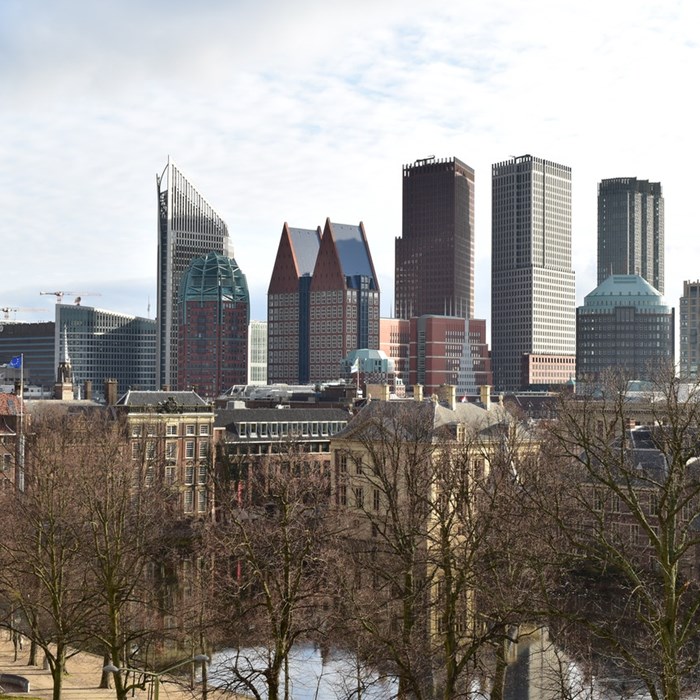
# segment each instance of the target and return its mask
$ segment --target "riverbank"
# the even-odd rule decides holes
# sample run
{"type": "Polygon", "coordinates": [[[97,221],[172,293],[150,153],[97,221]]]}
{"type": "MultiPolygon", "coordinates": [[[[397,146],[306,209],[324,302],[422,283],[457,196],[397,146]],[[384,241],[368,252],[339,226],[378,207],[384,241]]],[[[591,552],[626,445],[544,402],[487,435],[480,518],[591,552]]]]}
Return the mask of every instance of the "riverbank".
{"type": "MultiPolygon", "coordinates": [[[[99,685],[103,663],[102,657],[86,652],[80,652],[68,660],[67,667],[68,673],[64,676],[62,700],[115,700],[115,693],[114,689],[99,689],[99,685]]],[[[0,631],[0,673],[20,675],[30,681],[30,697],[48,700],[52,698],[53,685],[50,672],[39,666],[28,666],[29,645],[25,642],[23,650],[19,652],[17,661],[14,661],[14,649],[6,631],[0,631]]],[[[160,700],[189,700],[202,698],[201,684],[192,690],[176,681],[165,677],[161,682],[160,700]]],[[[208,700],[233,700],[234,695],[208,689],[208,700]]],[[[137,690],[132,697],[138,700],[149,700],[152,694],[150,683],[145,690],[137,690]]]]}

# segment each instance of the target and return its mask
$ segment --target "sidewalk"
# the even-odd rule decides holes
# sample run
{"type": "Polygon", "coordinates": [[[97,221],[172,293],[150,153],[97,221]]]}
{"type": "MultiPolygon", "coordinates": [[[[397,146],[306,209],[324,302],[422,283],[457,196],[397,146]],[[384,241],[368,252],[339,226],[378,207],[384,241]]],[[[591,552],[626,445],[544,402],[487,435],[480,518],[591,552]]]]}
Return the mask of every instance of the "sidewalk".
{"type": "MultiPolygon", "coordinates": [[[[81,652],[67,660],[68,673],[64,676],[62,694],[62,700],[115,700],[116,696],[114,689],[98,689],[103,661],[101,657],[85,652],[81,652]]],[[[24,643],[24,649],[18,653],[18,661],[14,661],[14,647],[3,629],[0,633],[0,673],[17,674],[30,680],[30,696],[50,700],[52,696],[52,679],[49,671],[39,667],[26,665],[29,651],[29,643],[24,643]]],[[[200,684],[193,691],[167,679],[161,679],[160,700],[189,700],[202,698],[202,689],[200,684]]],[[[233,695],[209,689],[208,696],[209,700],[232,700],[233,695]]],[[[137,700],[149,700],[152,696],[152,684],[148,684],[145,691],[137,690],[133,696],[137,700]]]]}

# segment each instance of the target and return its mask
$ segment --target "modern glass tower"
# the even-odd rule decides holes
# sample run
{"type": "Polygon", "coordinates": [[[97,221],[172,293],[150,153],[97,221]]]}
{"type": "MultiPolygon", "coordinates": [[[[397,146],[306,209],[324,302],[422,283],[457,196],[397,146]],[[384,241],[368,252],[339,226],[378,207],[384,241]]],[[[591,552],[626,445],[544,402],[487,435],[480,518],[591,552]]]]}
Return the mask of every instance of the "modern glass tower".
{"type": "Polygon", "coordinates": [[[598,268],[597,281],[599,285],[611,275],[639,275],[664,294],[664,203],[661,184],[635,178],[614,178],[600,181],[598,188],[598,268]]]}
{"type": "Polygon", "coordinates": [[[474,308],[474,170],[456,158],[437,160],[431,157],[403,167],[403,205],[402,236],[395,241],[395,313],[397,318],[408,318],[430,314],[473,318],[474,308]]]}
{"type": "Polygon", "coordinates": [[[524,155],[492,166],[492,365],[495,385],[498,390],[512,391],[526,388],[531,384],[560,383],[560,377],[538,377],[536,382],[527,376],[527,367],[538,363],[531,361],[539,356],[547,359],[546,366],[568,365],[573,368],[576,334],[575,305],[575,277],[571,265],[571,171],[569,167],[528,155],[524,155]]]}
{"type": "Polygon", "coordinates": [[[183,274],[193,259],[211,252],[228,255],[228,231],[225,223],[169,159],[163,173],[156,176],[158,205],[157,336],[157,380],[160,387],[168,386],[172,389],[177,388],[178,374],[178,321],[177,308],[179,287],[183,274]]]}

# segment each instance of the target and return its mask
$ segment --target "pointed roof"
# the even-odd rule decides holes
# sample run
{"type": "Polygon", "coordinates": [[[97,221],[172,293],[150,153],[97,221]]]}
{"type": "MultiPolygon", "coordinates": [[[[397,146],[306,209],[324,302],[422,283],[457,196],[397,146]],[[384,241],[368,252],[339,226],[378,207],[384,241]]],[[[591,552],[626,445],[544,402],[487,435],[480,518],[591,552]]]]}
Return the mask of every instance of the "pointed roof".
{"type": "Polygon", "coordinates": [[[282,231],[268,290],[268,294],[294,292],[298,289],[299,281],[303,276],[312,276],[321,242],[321,230],[319,226],[315,230],[290,227],[285,221],[282,231]]]}

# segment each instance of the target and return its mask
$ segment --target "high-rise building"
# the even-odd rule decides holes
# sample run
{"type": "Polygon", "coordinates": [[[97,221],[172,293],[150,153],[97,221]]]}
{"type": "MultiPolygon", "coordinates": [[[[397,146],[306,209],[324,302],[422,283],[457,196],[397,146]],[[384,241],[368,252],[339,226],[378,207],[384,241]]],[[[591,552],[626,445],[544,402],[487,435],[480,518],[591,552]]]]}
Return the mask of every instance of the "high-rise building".
{"type": "Polygon", "coordinates": [[[697,381],[700,376],[699,372],[700,364],[700,280],[694,281],[684,281],[683,294],[680,299],[680,308],[679,312],[680,322],[679,357],[680,361],[679,369],[681,378],[685,380],[697,381]]]}
{"type": "Polygon", "coordinates": [[[248,328],[250,310],[250,302],[247,281],[234,259],[210,251],[206,256],[195,258],[184,273],[179,290],[179,343],[178,386],[192,388],[205,398],[214,398],[234,385],[247,384],[247,370],[248,328]]]}
{"type": "Polygon", "coordinates": [[[228,231],[225,223],[169,159],[163,173],[156,175],[158,210],[157,311],[157,380],[160,386],[176,387],[178,376],[178,324],[177,307],[179,295],[179,287],[183,274],[193,259],[211,252],[228,255],[228,231]]]}
{"type": "Polygon", "coordinates": [[[598,269],[597,280],[599,285],[611,275],[640,275],[663,294],[664,290],[664,203],[661,184],[635,178],[614,178],[600,181],[598,188],[598,269]]]}
{"type": "Polygon", "coordinates": [[[88,381],[93,385],[98,397],[106,379],[116,380],[119,393],[123,393],[130,389],[153,390],[156,382],[155,364],[156,360],[156,321],[82,305],[55,304],[54,343],[54,368],[59,367],[66,353],[70,359],[73,389],[81,391],[88,381]]]}
{"type": "Polygon", "coordinates": [[[427,314],[472,317],[474,312],[474,170],[456,158],[437,160],[431,157],[403,167],[403,207],[402,236],[395,241],[395,316],[406,319],[427,314]]]}
{"type": "Polygon", "coordinates": [[[341,361],[354,349],[379,349],[379,326],[380,294],[378,280],[374,268],[363,224],[351,225],[333,223],[327,218],[310,285],[310,351],[309,378],[312,382],[329,380],[339,376],[341,361]]]}
{"type": "Polygon", "coordinates": [[[267,385],[267,347],[268,343],[267,326],[267,321],[251,320],[249,324],[248,337],[248,378],[247,383],[253,385],[267,385]]]}
{"type": "MultiPolygon", "coordinates": [[[[565,359],[575,357],[575,276],[571,266],[571,171],[569,167],[528,155],[524,155],[492,166],[492,363],[495,387],[500,390],[513,391],[527,388],[530,380],[523,374],[523,359],[526,355],[547,357],[546,366],[552,366],[554,357],[565,359]]],[[[539,377],[538,384],[554,383],[557,377],[539,377]]]]}
{"type": "Polygon", "coordinates": [[[379,349],[379,287],[362,222],[357,225],[336,224],[327,219],[322,235],[320,227],[315,230],[290,228],[285,222],[268,291],[268,383],[303,383],[329,380],[340,376],[342,359],[355,349],[379,349]]]}
{"type": "Polygon", "coordinates": [[[285,222],[283,228],[268,290],[268,383],[306,384],[309,380],[309,335],[310,313],[310,285],[321,239],[321,228],[311,229],[292,228],[285,222]]]}
{"type": "Polygon", "coordinates": [[[611,275],[586,297],[583,305],[577,309],[577,378],[581,381],[598,383],[610,369],[625,372],[629,379],[652,381],[660,370],[667,369],[674,360],[674,311],[665,304],[659,291],[639,275],[611,275]]]}

